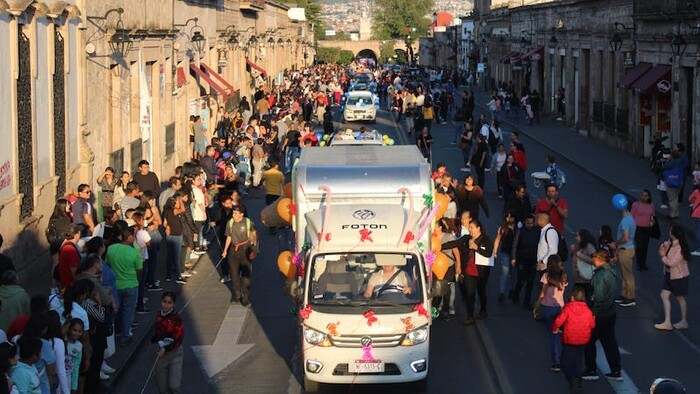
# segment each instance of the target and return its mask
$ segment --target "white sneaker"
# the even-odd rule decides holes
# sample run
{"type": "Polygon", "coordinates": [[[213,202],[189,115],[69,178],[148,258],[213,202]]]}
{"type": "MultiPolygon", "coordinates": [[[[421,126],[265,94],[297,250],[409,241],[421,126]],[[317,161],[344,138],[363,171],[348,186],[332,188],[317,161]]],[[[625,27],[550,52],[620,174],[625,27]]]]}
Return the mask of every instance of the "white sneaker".
{"type": "Polygon", "coordinates": [[[183,274],[182,272],[181,277],[185,278],[189,278],[192,277],[192,274],[187,272],[184,273],[183,274]]]}
{"type": "Polygon", "coordinates": [[[101,371],[107,374],[110,374],[116,372],[116,370],[103,361],[101,369],[101,371]]]}
{"type": "Polygon", "coordinates": [[[662,209],[668,209],[668,205],[664,204],[661,204],[660,207],[662,209]]]}
{"type": "Polygon", "coordinates": [[[227,276],[225,276],[220,279],[220,283],[224,283],[231,282],[231,278],[228,274],[227,276]]]}
{"type": "Polygon", "coordinates": [[[484,170],[485,172],[489,172],[492,170],[489,168],[485,168],[484,170]]]}
{"type": "Polygon", "coordinates": [[[460,168],[460,171],[465,172],[470,172],[470,168],[466,167],[462,167],[464,168],[460,168]]]}
{"type": "Polygon", "coordinates": [[[700,256],[700,250],[694,250],[696,251],[692,251],[691,254],[691,255],[696,256],[700,256]]]}
{"type": "Polygon", "coordinates": [[[110,379],[110,376],[101,371],[100,374],[100,380],[101,380],[105,381],[110,379]]]}

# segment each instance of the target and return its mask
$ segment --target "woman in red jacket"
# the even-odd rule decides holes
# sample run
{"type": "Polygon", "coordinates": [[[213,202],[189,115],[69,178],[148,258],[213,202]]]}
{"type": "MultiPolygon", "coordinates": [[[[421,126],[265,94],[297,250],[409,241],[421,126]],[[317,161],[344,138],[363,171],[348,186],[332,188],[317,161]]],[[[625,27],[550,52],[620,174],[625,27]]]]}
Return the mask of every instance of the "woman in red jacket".
{"type": "Polygon", "coordinates": [[[161,310],[157,313],[155,326],[156,331],[151,341],[156,344],[158,348],[157,353],[158,358],[156,364],[155,370],[156,382],[161,393],[179,393],[181,384],[183,356],[182,343],[184,335],[184,325],[181,317],[175,310],[176,295],[172,292],[166,290],[161,297],[161,310]]]}
{"type": "Polygon", "coordinates": [[[571,393],[578,393],[581,389],[581,377],[585,368],[584,363],[584,353],[585,345],[589,342],[592,330],[595,326],[595,320],[591,311],[585,302],[586,296],[585,290],[580,287],[576,287],[572,292],[570,301],[556,318],[551,328],[553,333],[558,333],[563,326],[561,359],[560,357],[561,369],[570,385],[571,393]]]}

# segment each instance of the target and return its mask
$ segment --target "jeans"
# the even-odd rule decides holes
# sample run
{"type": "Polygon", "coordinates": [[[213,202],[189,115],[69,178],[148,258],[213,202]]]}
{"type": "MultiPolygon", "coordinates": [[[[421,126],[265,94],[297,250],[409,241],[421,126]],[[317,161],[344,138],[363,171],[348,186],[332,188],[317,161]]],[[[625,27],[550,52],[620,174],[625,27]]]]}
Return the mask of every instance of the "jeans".
{"type": "Polygon", "coordinates": [[[596,316],[596,325],[591,334],[591,338],[585,349],[585,362],[587,371],[596,371],[596,356],[597,352],[596,345],[596,341],[600,340],[603,349],[608,363],[612,372],[617,372],[621,371],[621,365],[619,349],[616,339],[615,332],[616,314],[605,316],[596,316]]]}
{"type": "Polygon", "coordinates": [[[643,269],[647,268],[647,256],[649,241],[650,241],[651,227],[643,227],[637,226],[634,239],[635,245],[635,251],[637,266],[638,269],[643,269]]]}
{"type": "Polygon", "coordinates": [[[181,273],[180,263],[180,259],[181,249],[183,241],[183,235],[169,235],[166,237],[167,253],[166,278],[171,278],[171,273],[175,274],[174,278],[176,279],[180,277],[181,273]]]}
{"type": "Polygon", "coordinates": [[[585,345],[571,345],[563,344],[562,346],[560,362],[562,371],[567,379],[569,381],[575,378],[581,378],[585,368],[584,363],[585,345]]]}
{"type": "Polygon", "coordinates": [[[138,287],[134,287],[132,288],[122,289],[118,290],[119,297],[121,302],[117,318],[119,330],[121,334],[121,342],[125,342],[132,337],[131,330],[131,325],[133,321],[137,302],[138,291],[138,287]]]}
{"type": "Polygon", "coordinates": [[[510,273],[511,263],[510,265],[511,259],[510,254],[500,251],[498,254],[498,260],[500,264],[501,268],[501,275],[499,283],[500,284],[499,291],[500,294],[504,294],[509,287],[509,279],[511,278],[510,273]]]}
{"type": "Polygon", "coordinates": [[[622,273],[621,294],[622,297],[627,299],[634,300],[636,291],[635,286],[635,279],[633,267],[634,253],[635,253],[634,249],[618,249],[618,254],[621,272],[622,273]]]}
{"type": "Polygon", "coordinates": [[[540,315],[544,322],[547,332],[550,349],[550,356],[552,364],[560,364],[561,352],[561,342],[558,334],[554,334],[552,331],[552,325],[555,319],[561,312],[561,306],[554,306],[540,305],[540,315]]]}
{"type": "Polygon", "coordinates": [[[155,274],[157,269],[159,253],[163,240],[162,234],[158,228],[157,230],[148,232],[151,237],[151,248],[148,249],[149,257],[148,264],[144,266],[144,270],[146,273],[145,279],[147,284],[153,284],[155,281],[155,274]]]}
{"type": "Polygon", "coordinates": [[[485,266],[477,265],[478,276],[477,280],[476,289],[479,299],[480,303],[480,312],[487,313],[487,292],[486,288],[489,277],[490,271],[490,266],[485,266]]]}
{"type": "Polygon", "coordinates": [[[300,153],[300,148],[298,147],[287,147],[286,149],[285,160],[285,173],[290,173],[294,164],[300,153]]]}
{"type": "Polygon", "coordinates": [[[464,167],[468,167],[470,157],[471,145],[472,147],[471,141],[469,144],[468,142],[466,148],[462,150],[462,156],[464,164],[464,167]]]}
{"type": "MultiPolygon", "coordinates": [[[[146,280],[147,274],[148,274],[146,269],[141,270],[141,276],[139,279],[139,283],[137,297],[137,302],[136,306],[138,309],[143,308],[143,299],[145,294],[146,280]]],[[[143,268],[150,266],[150,255],[148,259],[143,262],[143,268]]]]}

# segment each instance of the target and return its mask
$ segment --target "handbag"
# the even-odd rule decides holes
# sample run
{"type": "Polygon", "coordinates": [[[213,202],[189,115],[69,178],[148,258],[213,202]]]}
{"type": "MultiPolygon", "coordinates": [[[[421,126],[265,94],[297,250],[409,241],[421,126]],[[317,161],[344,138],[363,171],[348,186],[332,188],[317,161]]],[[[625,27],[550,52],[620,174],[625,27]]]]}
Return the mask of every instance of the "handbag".
{"type": "Polygon", "coordinates": [[[651,221],[652,219],[652,224],[650,232],[650,237],[655,239],[659,239],[661,235],[658,221],[655,216],[652,216],[651,221]]]}
{"type": "Polygon", "coordinates": [[[581,278],[585,279],[586,280],[591,280],[592,277],[594,272],[594,268],[593,265],[586,262],[580,259],[577,259],[576,264],[576,268],[581,278]]]}

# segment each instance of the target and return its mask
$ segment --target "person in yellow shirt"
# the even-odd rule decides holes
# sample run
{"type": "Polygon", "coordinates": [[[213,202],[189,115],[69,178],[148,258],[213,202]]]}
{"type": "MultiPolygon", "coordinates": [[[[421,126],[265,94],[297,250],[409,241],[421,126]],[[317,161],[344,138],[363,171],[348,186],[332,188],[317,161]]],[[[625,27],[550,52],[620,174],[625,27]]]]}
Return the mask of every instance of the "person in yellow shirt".
{"type": "Polygon", "coordinates": [[[265,199],[266,205],[270,205],[279,198],[282,194],[284,186],[284,174],[279,169],[279,161],[275,158],[270,158],[268,162],[270,167],[268,170],[264,171],[261,178],[264,183],[264,187],[266,192],[265,199]]]}

